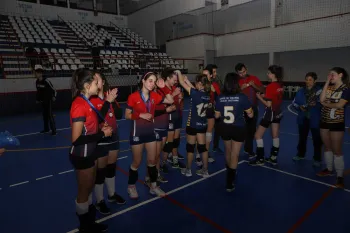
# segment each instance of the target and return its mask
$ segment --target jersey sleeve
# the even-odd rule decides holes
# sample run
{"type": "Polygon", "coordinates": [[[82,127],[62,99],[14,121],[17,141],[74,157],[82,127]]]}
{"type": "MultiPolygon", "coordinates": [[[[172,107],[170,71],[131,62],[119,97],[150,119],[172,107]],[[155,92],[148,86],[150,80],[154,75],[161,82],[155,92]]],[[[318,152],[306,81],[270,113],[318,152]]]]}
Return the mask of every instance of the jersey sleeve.
{"type": "Polygon", "coordinates": [[[345,88],[347,89],[344,89],[342,93],[341,98],[342,99],[348,102],[349,102],[350,96],[350,89],[349,88],[345,88]]]}
{"type": "Polygon", "coordinates": [[[134,99],[134,95],[133,94],[129,95],[129,96],[127,100],[127,103],[126,108],[132,110],[134,106],[135,102],[134,99]]]}
{"type": "Polygon", "coordinates": [[[73,123],[76,122],[85,122],[86,120],[86,115],[85,108],[79,104],[75,102],[72,106],[71,109],[71,113],[70,111],[72,121],[73,123]]]}
{"type": "Polygon", "coordinates": [[[267,101],[272,101],[275,89],[271,84],[266,87],[266,91],[264,99],[267,101]]]}
{"type": "Polygon", "coordinates": [[[260,87],[263,86],[263,85],[259,79],[255,76],[252,77],[254,78],[252,78],[254,82],[255,85],[260,87]]]}
{"type": "Polygon", "coordinates": [[[215,99],[215,103],[214,108],[216,112],[220,112],[220,108],[222,104],[221,104],[220,100],[220,96],[217,96],[215,99]]]}

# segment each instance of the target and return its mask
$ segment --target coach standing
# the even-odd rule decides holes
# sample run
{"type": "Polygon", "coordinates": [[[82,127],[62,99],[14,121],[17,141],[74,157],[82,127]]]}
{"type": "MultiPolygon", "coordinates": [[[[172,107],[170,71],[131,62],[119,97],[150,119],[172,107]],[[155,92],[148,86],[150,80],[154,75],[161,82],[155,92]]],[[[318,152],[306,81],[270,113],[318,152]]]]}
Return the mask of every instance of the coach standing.
{"type": "Polygon", "coordinates": [[[242,63],[238,63],[235,67],[235,70],[241,77],[239,84],[243,93],[247,96],[252,105],[254,113],[254,118],[249,118],[245,113],[246,127],[247,132],[244,149],[245,153],[249,155],[249,158],[254,158],[255,154],[253,150],[253,144],[255,132],[256,132],[258,116],[258,104],[256,96],[256,92],[264,92],[264,88],[260,80],[255,76],[248,74],[246,66],[242,63]]]}
{"type": "Polygon", "coordinates": [[[36,97],[36,102],[42,104],[42,110],[44,126],[44,130],[40,132],[43,133],[48,133],[49,131],[49,124],[52,132],[52,135],[56,135],[56,129],[55,120],[53,116],[52,109],[52,104],[54,100],[55,102],[56,96],[56,92],[51,82],[44,77],[43,76],[43,67],[40,65],[35,65],[35,69],[36,85],[37,92],[36,97]]]}

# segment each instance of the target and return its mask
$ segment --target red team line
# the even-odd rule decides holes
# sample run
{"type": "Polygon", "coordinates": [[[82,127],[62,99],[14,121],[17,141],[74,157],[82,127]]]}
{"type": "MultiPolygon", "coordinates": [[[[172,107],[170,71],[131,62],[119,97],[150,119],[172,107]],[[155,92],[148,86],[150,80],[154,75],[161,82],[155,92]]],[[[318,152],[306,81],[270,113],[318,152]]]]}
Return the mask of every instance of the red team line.
{"type": "MultiPolygon", "coordinates": [[[[216,78],[216,67],[208,66],[202,73],[197,75],[193,84],[178,70],[165,69],[160,75],[152,72],[146,73],[140,81],[139,89],[128,97],[124,118],[131,121],[129,139],[133,157],[130,167],[127,191],[131,200],[139,197],[136,186],[138,178],[138,169],[141,164],[143,151],[145,148],[147,156],[147,171],[145,182],[151,194],[162,197],[166,194],[158,184],[168,182],[161,174],[168,172],[167,161],[172,163],[172,167],[179,169],[184,176],[192,176],[191,166],[197,151],[195,160],[198,167],[196,174],[203,177],[209,176],[210,172],[208,164],[213,161],[208,152],[214,130],[214,148],[217,148],[218,136],[224,140],[227,172],[226,179],[226,189],[229,193],[235,189],[235,180],[239,154],[242,144],[245,143],[245,151],[251,159],[250,165],[262,165],[266,162],[276,165],[279,149],[279,128],[283,116],[281,107],[283,100],[283,68],[275,65],[269,67],[267,74],[270,82],[265,88],[255,76],[248,75],[245,65],[241,64],[235,68],[237,73],[228,73],[221,87],[216,78]],[[183,90],[188,93],[191,101],[189,114],[186,125],[186,144],[187,160],[185,164],[179,163],[179,159],[185,159],[178,153],[183,117],[183,90]],[[271,127],[273,144],[269,157],[265,158],[263,135],[268,127],[271,127]],[[258,127],[256,127],[257,115],[257,99],[266,107],[258,127]],[[253,151],[253,139],[257,143],[256,155],[253,151]]],[[[73,101],[70,112],[72,131],[72,144],[69,156],[76,173],[78,189],[76,200],[76,213],[80,221],[79,232],[106,232],[109,226],[95,222],[96,209],[103,214],[109,214],[110,210],[105,201],[103,190],[105,184],[108,190],[107,201],[111,203],[126,204],[125,200],[115,192],[115,172],[119,146],[119,136],[117,120],[122,118],[122,110],[116,101],[118,89],[109,89],[107,80],[102,74],[84,69],[77,69],[73,75],[72,92],[73,101]],[[93,190],[98,203],[92,204],[92,194],[93,190]]],[[[341,187],[343,183],[341,171],[341,162],[338,156],[335,162],[338,177],[337,184],[341,187]]],[[[332,90],[327,84],[321,98],[329,98],[328,90],[332,90]]],[[[343,94],[338,97],[346,99],[350,96],[342,86],[343,94]]],[[[332,109],[332,102],[327,102],[326,107],[332,109]]],[[[331,165],[324,172],[330,173],[331,165]]],[[[343,72],[343,78],[348,75],[343,72]]]]}

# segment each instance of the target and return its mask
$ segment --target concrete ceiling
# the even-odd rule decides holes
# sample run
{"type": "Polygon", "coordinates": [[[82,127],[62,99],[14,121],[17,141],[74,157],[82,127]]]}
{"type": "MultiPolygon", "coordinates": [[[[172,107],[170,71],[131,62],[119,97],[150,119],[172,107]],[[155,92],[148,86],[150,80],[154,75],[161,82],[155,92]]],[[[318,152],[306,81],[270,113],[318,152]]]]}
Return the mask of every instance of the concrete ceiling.
{"type": "Polygon", "coordinates": [[[163,0],[119,0],[120,10],[120,14],[123,15],[129,15],[141,9],[163,0]]]}

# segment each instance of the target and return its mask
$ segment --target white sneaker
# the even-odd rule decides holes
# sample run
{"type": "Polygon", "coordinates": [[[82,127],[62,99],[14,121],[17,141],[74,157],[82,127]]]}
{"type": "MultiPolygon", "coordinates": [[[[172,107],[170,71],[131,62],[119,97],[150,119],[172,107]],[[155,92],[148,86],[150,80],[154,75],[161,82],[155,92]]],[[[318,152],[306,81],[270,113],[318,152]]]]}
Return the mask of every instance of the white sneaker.
{"type": "Polygon", "coordinates": [[[181,169],[181,173],[187,177],[191,177],[192,175],[191,169],[183,168],[181,169]]]}
{"type": "Polygon", "coordinates": [[[139,195],[138,197],[138,193],[135,185],[129,185],[127,190],[130,198],[133,199],[138,199],[139,195]]]}
{"type": "Polygon", "coordinates": [[[159,188],[161,187],[156,186],[158,187],[150,188],[150,194],[159,196],[160,197],[164,197],[166,195],[164,191],[159,188]]]}
{"type": "Polygon", "coordinates": [[[197,170],[196,174],[203,177],[209,177],[209,175],[208,170],[207,170],[203,168],[204,169],[197,170]]]}

